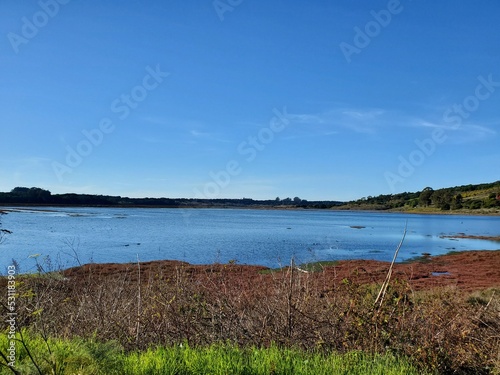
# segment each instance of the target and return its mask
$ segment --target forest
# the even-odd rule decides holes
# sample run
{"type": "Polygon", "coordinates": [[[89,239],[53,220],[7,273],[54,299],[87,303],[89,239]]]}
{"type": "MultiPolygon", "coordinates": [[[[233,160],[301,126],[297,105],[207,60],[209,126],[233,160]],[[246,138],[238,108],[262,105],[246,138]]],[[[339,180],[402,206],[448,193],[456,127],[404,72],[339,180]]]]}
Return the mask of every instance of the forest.
{"type": "Polygon", "coordinates": [[[256,208],[277,207],[287,208],[294,207],[323,209],[340,206],[343,202],[335,201],[309,201],[301,199],[298,197],[281,199],[278,197],[272,200],[255,200],[250,198],[232,199],[207,199],[185,198],[133,198],[117,196],[82,194],[69,193],[63,194],[53,194],[49,191],[41,188],[35,187],[30,188],[24,187],[17,187],[8,192],[0,192],[0,205],[35,205],[58,206],[99,206],[122,207],[132,207],[136,206],[143,207],[201,208],[206,207],[252,207],[256,208]]]}

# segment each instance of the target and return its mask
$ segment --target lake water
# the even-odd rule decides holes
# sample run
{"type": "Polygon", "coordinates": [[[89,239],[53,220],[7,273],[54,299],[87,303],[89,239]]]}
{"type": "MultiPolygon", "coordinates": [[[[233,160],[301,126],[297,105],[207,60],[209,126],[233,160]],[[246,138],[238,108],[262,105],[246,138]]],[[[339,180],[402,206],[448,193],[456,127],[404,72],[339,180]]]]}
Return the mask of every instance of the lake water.
{"type": "Polygon", "coordinates": [[[399,261],[418,256],[425,252],[436,255],[455,250],[500,250],[500,243],[491,241],[441,238],[440,236],[461,233],[476,235],[500,236],[500,217],[436,215],[420,215],[392,213],[347,212],[312,210],[283,211],[279,210],[215,209],[87,208],[51,208],[44,210],[34,208],[14,211],[0,217],[2,228],[12,231],[0,246],[0,272],[15,259],[24,271],[34,270],[35,260],[32,256],[39,253],[38,262],[48,255],[54,266],[69,267],[77,264],[76,255],[81,263],[96,262],[130,262],[166,259],[174,259],[199,264],[234,260],[243,264],[258,264],[271,267],[289,264],[291,257],[295,257],[297,263],[322,260],[359,259],[391,260],[403,233],[406,221],[408,226],[407,236],[399,254],[399,261]]]}

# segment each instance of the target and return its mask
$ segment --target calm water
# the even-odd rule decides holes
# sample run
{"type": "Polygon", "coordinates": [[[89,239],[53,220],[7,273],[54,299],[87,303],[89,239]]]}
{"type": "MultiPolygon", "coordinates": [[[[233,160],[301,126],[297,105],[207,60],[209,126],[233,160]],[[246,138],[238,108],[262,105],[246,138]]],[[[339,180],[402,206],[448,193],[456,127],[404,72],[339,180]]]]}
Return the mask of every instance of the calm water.
{"type": "Polygon", "coordinates": [[[41,211],[36,209],[13,212],[1,216],[2,227],[13,232],[0,247],[0,272],[5,272],[5,267],[14,259],[19,262],[23,271],[32,269],[36,261],[29,256],[40,254],[39,260],[48,255],[55,266],[66,267],[76,265],[75,252],[81,262],[128,262],[164,259],[175,259],[197,264],[235,260],[245,264],[258,264],[273,267],[289,263],[291,257],[295,255],[297,262],[363,258],[367,259],[390,260],[401,238],[407,220],[408,232],[398,260],[404,260],[427,252],[434,255],[446,253],[452,250],[500,249],[500,244],[491,241],[443,239],[439,236],[461,233],[481,235],[500,235],[500,217],[425,215],[414,215],[358,212],[196,209],[90,208],[52,208],[47,211],[41,211]]]}

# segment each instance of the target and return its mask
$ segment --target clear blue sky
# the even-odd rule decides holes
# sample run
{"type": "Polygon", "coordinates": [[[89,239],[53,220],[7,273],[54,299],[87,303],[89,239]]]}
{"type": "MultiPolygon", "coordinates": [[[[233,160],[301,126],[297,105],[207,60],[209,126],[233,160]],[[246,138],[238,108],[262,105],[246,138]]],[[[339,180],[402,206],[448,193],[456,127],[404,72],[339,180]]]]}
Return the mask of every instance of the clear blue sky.
{"type": "Polygon", "coordinates": [[[141,197],[216,197],[269,199],[299,196],[304,199],[348,200],[373,195],[499,180],[500,152],[498,132],[500,121],[500,3],[496,0],[340,1],[271,1],[253,0],[161,1],[1,0],[0,5],[0,191],[8,191],[16,186],[41,187],[56,193],[73,192],[141,197]]]}

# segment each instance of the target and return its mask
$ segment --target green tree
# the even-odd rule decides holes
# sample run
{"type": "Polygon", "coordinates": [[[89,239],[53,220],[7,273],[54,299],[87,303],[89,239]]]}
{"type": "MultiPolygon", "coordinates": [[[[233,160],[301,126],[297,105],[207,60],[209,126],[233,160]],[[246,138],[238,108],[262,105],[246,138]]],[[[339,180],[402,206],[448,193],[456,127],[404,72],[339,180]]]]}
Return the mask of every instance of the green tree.
{"type": "Polygon", "coordinates": [[[43,189],[34,187],[30,188],[24,187],[17,187],[12,189],[10,193],[13,197],[21,203],[46,203],[50,202],[51,198],[51,192],[43,189]]]}
{"type": "Polygon", "coordinates": [[[461,194],[459,192],[453,199],[451,205],[451,209],[461,209],[463,206],[463,198],[461,194]]]}
{"type": "Polygon", "coordinates": [[[422,206],[429,206],[431,203],[431,196],[433,195],[434,191],[431,187],[427,187],[423,189],[419,196],[419,205],[422,206]]]}
{"type": "Polygon", "coordinates": [[[407,204],[408,204],[409,207],[414,208],[418,205],[418,199],[410,199],[407,204]]]}
{"type": "Polygon", "coordinates": [[[442,210],[448,210],[451,208],[452,198],[453,200],[453,195],[451,191],[447,189],[441,189],[433,192],[431,196],[432,203],[438,208],[442,210]]]}

